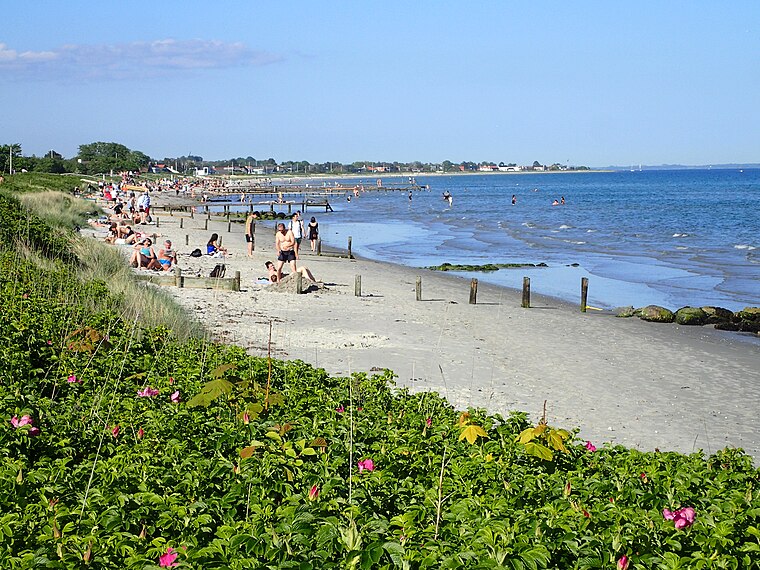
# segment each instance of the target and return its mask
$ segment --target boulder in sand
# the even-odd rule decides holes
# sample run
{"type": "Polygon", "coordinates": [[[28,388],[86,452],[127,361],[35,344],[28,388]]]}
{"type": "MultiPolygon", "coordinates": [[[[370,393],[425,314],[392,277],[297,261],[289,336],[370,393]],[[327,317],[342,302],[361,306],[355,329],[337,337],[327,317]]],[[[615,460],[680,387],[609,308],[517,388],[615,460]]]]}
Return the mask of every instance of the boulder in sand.
{"type": "Polygon", "coordinates": [[[707,321],[707,314],[702,308],[686,306],[677,310],[675,314],[675,323],[682,325],[686,325],[699,326],[704,325],[707,321]]]}
{"type": "Polygon", "coordinates": [[[706,324],[714,324],[730,322],[733,320],[734,316],[733,312],[725,308],[712,306],[703,306],[702,309],[707,315],[707,319],[706,324]]]}
{"type": "Polygon", "coordinates": [[[637,313],[640,319],[650,322],[672,323],[674,321],[675,317],[674,313],[668,309],[657,305],[649,305],[637,310],[637,313]]]}

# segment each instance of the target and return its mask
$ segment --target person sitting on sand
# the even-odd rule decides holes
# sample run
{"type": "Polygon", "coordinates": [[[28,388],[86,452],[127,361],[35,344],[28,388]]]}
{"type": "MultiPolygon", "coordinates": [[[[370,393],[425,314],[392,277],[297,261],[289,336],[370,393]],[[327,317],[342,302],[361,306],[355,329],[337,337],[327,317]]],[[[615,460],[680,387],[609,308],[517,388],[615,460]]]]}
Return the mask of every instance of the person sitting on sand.
{"type": "Polygon", "coordinates": [[[116,222],[112,222],[109,227],[108,233],[104,240],[107,243],[114,244],[118,236],[118,226],[116,222]]]}
{"type": "Polygon", "coordinates": [[[142,241],[134,246],[134,251],[130,259],[130,265],[139,269],[145,268],[155,270],[161,270],[161,265],[158,261],[152,246],[152,241],[150,238],[146,238],[142,241]]]}
{"type": "Polygon", "coordinates": [[[218,242],[219,238],[218,233],[213,233],[210,238],[208,242],[206,247],[208,255],[220,255],[226,256],[228,252],[226,248],[221,247],[218,242]]]}
{"type": "MultiPolygon", "coordinates": [[[[275,283],[279,281],[277,269],[272,261],[266,261],[265,265],[269,273],[268,277],[271,282],[275,283]]],[[[308,268],[304,266],[300,266],[302,267],[297,268],[296,273],[300,273],[303,277],[311,281],[316,282],[316,279],[308,268]]],[[[288,274],[282,274],[282,278],[288,277],[288,274]]]]}
{"type": "Polygon", "coordinates": [[[158,255],[158,261],[164,271],[169,271],[176,262],[176,250],[172,249],[172,242],[169,240],[165,240],[164,244],[164,248],[160,249],[158,255]]]}

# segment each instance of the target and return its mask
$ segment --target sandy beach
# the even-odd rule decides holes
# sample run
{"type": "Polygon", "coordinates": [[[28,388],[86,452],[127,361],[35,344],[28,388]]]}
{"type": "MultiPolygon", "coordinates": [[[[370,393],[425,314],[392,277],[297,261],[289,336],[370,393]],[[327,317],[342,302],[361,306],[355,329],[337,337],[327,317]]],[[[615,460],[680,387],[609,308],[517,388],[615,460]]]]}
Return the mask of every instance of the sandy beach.
{"type": "MultiPolygon", "coordinates": [[[[579,430],[579,437],[599,445],[608,442],[648,450],[710,453],[727,446],[743,448],[758,461],[760,457],[760,425],[756,418],[760,396],[760,344],[708,328],[649,323],[592,311],[586,313],[554,299],[533,296],[530,310],[519,307],[521,292],[480,284],[476,305],[469,304],[470,281],[441,273],[364,260],[314,255],[304,240],[299,265],[306,265],[325,286],[298,296],[290,288],[262,283],[267,274],[263,262],[275,258],[272,222],[258,222],[254,256],[246,256],[243,224],[233,223],[228,234],[226,220],[212,219],[204,230],[205,217],[186,215],[180,229],[180,216],[158,211],[159,227],[149,226],[149,232],[171,239],[181,254],[179,265],[185,275],[207,275],[219,259],[186,255],[195,247],[204,249],[211,232],[217,232],[232,255],[226,258],[227,276],[241,273],[241,292],[165,287],[207,326],[214,340],[239,344],[255,355],[266,356],[271,323],[272,353],[275,357],[303,360],[336,375],[387,368],[396,372],[398,385],[417,391],[439,391],[457,408],[480,407],[505,415],[512,410],[527,411],[533,421],[540,419],[545,399],[549,425],[579,430]],[[421,275],[423,301],[415,300],[415,280],[421,275]],[[361,296],[355,296],[355,277],[361,275],[361,296]]],[[[165,203],[159,195],[153,201],[159,205],[165,203]]]]}

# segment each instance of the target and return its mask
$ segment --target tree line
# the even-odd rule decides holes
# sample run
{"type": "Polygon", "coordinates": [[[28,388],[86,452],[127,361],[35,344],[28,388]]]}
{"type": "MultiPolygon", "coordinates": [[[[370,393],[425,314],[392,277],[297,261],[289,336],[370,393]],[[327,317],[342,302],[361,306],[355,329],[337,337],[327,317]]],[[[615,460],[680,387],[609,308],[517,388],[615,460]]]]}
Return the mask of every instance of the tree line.
{"type": "MultiPolygon", "coordinates": [[[[120,143],[110,142],[95,142],[78,146],[78,155],[68,158],[52,149],[43,156],[23,156],[21,144],[0,145],[0,173],[24,171],[54,173],[107,174],[125,171],[144,172],[151,169],[158,172],[169,171],[185,174],[194,174],[196,168],[208,167],[221,174],[333,174],[407,172],[419,173],[476,171],[484,167],[518,167],[516,163],[503,163],[463,161],[457,162],[446,160],[438,163],[415,161],[410,162],[358,161],[344,164],[338,161],[316,162],[287,160],[278,163],[274,158],[258,159],[251,156],[212,161],[193,155],[155,159],[138,150],[133,150],[120,143]]],[[[556,163],[545,166],[535,160],[532,165],[522,166],[523,170],[571,170],[588,169],[584,166],[569,166],[556,163]]]]}

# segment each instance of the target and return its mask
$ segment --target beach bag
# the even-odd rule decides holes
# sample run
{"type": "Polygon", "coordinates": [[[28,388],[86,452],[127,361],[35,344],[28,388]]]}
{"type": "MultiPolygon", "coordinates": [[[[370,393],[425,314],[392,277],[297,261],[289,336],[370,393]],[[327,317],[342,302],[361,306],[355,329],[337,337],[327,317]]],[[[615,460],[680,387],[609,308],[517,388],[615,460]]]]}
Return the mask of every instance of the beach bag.
{"type": "Polygon", "coordinates": [[[223,278],[225,274],[226,270],[226,266],[223,264],[216,264],[212,271],[211,270],[210,277],[213,278],[223,278]]]}
{"type": "Polygon", "coordinates": [[[202,257],[203,254],[202,253],[200,249],[196,248],[190,254],[191,257],[202,257]]]}

